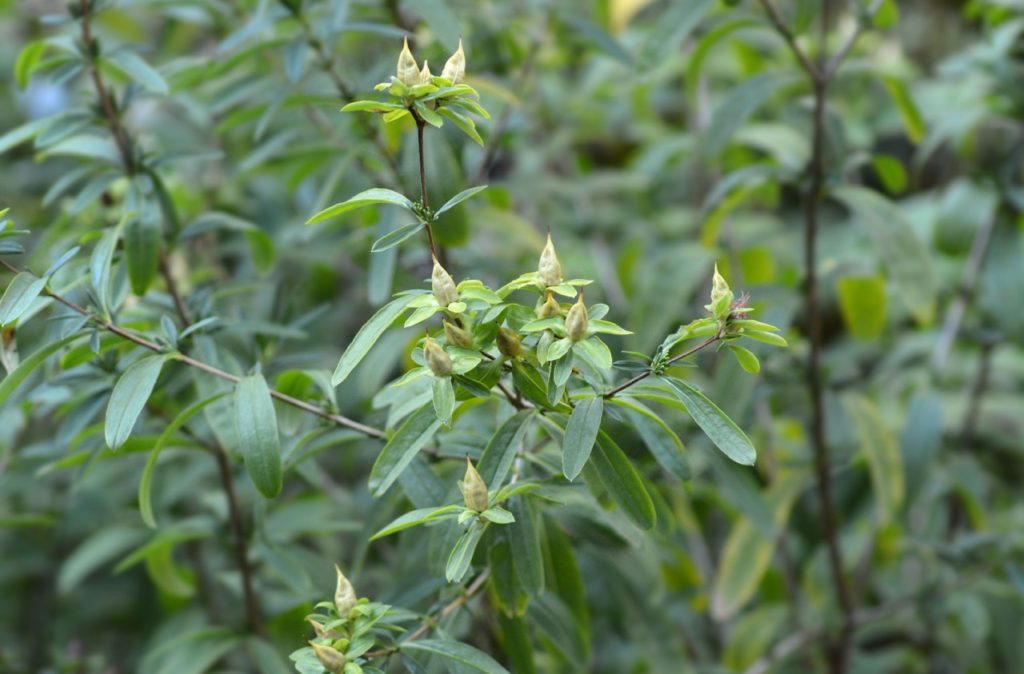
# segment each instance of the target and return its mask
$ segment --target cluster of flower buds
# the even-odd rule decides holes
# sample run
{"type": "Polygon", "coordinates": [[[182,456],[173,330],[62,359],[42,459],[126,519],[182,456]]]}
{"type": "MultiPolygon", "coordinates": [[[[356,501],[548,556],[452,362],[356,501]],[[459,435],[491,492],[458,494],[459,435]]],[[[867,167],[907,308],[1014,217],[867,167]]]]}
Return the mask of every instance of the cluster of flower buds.
{"type": "MultiPolygon", "coordinates": [[[[406,39],[399,57],[396,70],[396,79],[407,86],[411,87],[420,84],[431,83],[432,77],[427,61],[424,61],[422,68],[418,66],[406,39]]],[[[447,61],[440,76],[446,80],[452,85],[458,84],[465,76],[465,56],[461,39],[456,50],[447,61]]]]}

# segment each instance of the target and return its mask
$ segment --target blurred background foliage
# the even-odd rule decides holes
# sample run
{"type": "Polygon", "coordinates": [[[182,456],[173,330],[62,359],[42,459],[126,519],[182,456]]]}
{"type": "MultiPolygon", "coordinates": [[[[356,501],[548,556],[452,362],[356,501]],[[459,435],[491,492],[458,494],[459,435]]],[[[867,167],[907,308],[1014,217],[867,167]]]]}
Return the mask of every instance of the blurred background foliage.
{"type": "MultiPolygon", "coordinates": [[[[385,207],[306,227],[309,215],[366,187],[383,186],[417,194],[415,146],[408,128],[337,110],[390,75],[403,34],[436,69],[463,38],[470,78],[493,118],[479,124],[483,148],[449,127],[427,136],[428,190],[445,199],[471,184],[491,187],[438,222],[438,234],[458,275],[498,284],[534,268],[547,231],[553,232],[567,275],[596,279],[586,297],[612,306],[609,318],[635,331],[615,346],[650,354],[666,334],[700,313],[716,261],[735,289],[747,291],[764,319],[784,327],[790,349],[760,349],[762,373],[749,378],[725,355],[703,354],[693,378],[747,430],[761,454],[754,470],[724,462],[681,412],[662,410],[687,445],[685,481],[622,442],[664,500],[657,532],[640,536],[569,508],[544,510],[549,591],[530,605],[528,647],[511,642],[486,594],[446,622],[443,630],[492,654],[515,672],[826,672],[825,634],[853,632],[848,672],[1012,672],[1024,661],[1024,510],[1019,499],[1024,451],[1024,182],[1024,4],[1018,0],[885,1],[829,89],[826,119],[826,190],[818,242],[827,441],[842,552],[856,607],[842,611],[829,574],[820,502],[811,478],[787,483],[787,466],[810,464],[802,240],[812,126],[810,86],[758,2],[626,0],[309,0],[292,4],[267,0],[101,0],[92,29],[110,60],[103,72],[139,156],[139,175],[125,179],[88,76],[72,56],[79,33],[63,1],[0,1],[0,203],[31,236],[11,263],[40,273],[76,245],[87,249],[121,216],[134,180],[145,197],[147,222],[167,244],[159,266],[179,281],[192,319],[219,318],[193,350],[237,375],[258,362],[280,389],[289,370],[330,369],[357,329],[394,291],[420,285],[431,269],[422,245],[369,254],[371,241],[404,223],[385,207]],[[561,574],[568,553],[581,572],[561,574]]],[[[151,532],[139,518],[136,494],[146,455],[194,379],[185,371],[163,379],[138,432],[115,457],[104,445],[102,415],[125,343],[103,336],[103,355],[90,363],[72,351],[38,371],[0,411],[0,672],[279,672],[307,636],[302,617],[333,588],[333,562],[346,568],[362,595],[422,612],[455,594],[442,581],[443,557],[425,534],[368,544],[369,535],[410,507],[402,493],[371,499],[365,481],[379,444],[283,407],[278,410],[286,451],[312,455],[287,473],[282,497],[263,501],[235,465],[224,468],[189,435],[176,435],[157,471],[154,496],[160,528],[151,532]],[[234,476],[259,603],[258,630],[247,619],[220,468],[234,476]]],[[[416,329],[389,334],[335,394],[339,411],[356,419],[385,422],[374,396],[408,361],[416,329]]],[[[817,50],[823,12],[833,52],[842,46],[868,2],[798,0],[776,3],[801,46],[817,50]]],[[[149,293],[130,296],[118,322],[157,336],[176,307],[160,278],[149,293]]],[[[50,314],[4,334],[5,369],[60,335],[63,322],[50,314]]],[[[53,285],[84,297],[89,255],[80,253],[54,275],[53,285]]],[[[487,440],[462,430],[446,439],[451,456],[487,440]]],[[[293,376],[299,394],[328,403],[332,394],[293,376]]],[[[217,439],[233,431],[213,414],[203,420],[217,439]]],[[[441,466],[452,485],[462,469],[441,466]]]]}

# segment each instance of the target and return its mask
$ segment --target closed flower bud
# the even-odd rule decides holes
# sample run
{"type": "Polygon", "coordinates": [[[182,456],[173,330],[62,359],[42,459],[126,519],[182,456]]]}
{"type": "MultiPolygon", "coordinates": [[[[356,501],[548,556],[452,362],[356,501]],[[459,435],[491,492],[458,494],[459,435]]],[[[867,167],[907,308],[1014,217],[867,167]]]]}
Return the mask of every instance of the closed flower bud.
{"type": "Polygon", "coordinates": [[[419,83],[422,84],[430,83],[432,76],[426,59],[420,72],[419,79],[419,83]]]}
{"type": "Polygon", "coordinates": [[[329,646],[318,644],[315,642],[311,641],[309,642],[322,666],[329,672],[336,674],[343,671],[347,663],[346,657],[339,651],[329,646]]]}
{"type": "Polygon", "coordinates": [[[444,377],[450,375],[452,368],[451,359],[441,346],[437,342],[428,336],[423,347],[424,357],[427,365],[433,374],[440,377],[444,377]]]}
{"type": "Polygon", "coordinates": [[[570,308],[566,317],[565,326],[567,335],[573,342],[577,342],[585,338],[587,332],[589,319],[587,310],[583,300],[583,294],[580,292],[577,302],[570,308]]]}
{"type": "Polygon", "coordinates": [[[550,291],[548,292],[545,301],[538,311],[538,317],[542,319],[561,315],[562,311],[561,306],[550,291]]]}
{"type": "Polygon", "coordinates": [[[500,353],[505,356],[511,358],[516,358],[521,352],[521,342],[518,334],[510,328],[503,326],[499,328],[496,338],[496,342],[500,353]]]}
{"type": "Polygon", "coordinates": [[[465,348],[472,348],[473,344],[473,338],[470,333],[463,329],[446,321],[443,321],[446,340],[449,345],[465,348]]]}
{"type": "Polygon", "coordinates": [[[487,509],[489,504],[488,489],[482,478],[467,456],[467,468],[461,486],[465,504],[467,508],[476,512],[482,512],[487,509]]]}
{"type": "Polygon", "coordinates": [[[546,244],[542,252],[539,262],[538,269],[541,280],[547,286],[558,285],[562,280],[562,270],[549,232],[546,244]]]}
{"type": "Polygon", "coordinates": [[[442,266],[436,258],[434,258],[434,264],[431,278],[432,292],[439,305],[446,307],[450,304],[458,300],[458,294],[454,280],[442,266]]]}
{"type": "Polygon", "coordinates": [[[397,79],[406,85],[411,86],[418,84],[420,81],[420,71],[412,54],[409,48],[407,39],[404,39],[403,48],[398,59],[396,71],[397,79]]]}
{"type": "Polygon", "coordinates": [[[315,631],[317,638],[334,640],[340,637],[341,633],[336,630],[327,630],[323,624],[311,618],[307,618],[307,622],[309,622],[315,631]]]}
{"type": "Polygon", "coordinates": [[[734,299],[734,294],[726,281],[719,272],[716,264],[714,269],[713,282],[710,299],[711,301],[707,308],[717,317],[722,317],[726,315],[734,299]]]}
{"type": "Polygon", "coordinates": [[[461,38],[457,49],[448,60],[445,65],[442,72],[441,77],[449,80],[453,85],[458,83],[464,78],[465,70],[465,57],[461,38]]]}
{"type": "Polygon", "coordinates": [[[357,597],[353,586],[337,565],[335,565],[337,576],[335,595],[334,597],[335,605],[339,617],[347,617],[352,609],[357,604],[357,597]]]}

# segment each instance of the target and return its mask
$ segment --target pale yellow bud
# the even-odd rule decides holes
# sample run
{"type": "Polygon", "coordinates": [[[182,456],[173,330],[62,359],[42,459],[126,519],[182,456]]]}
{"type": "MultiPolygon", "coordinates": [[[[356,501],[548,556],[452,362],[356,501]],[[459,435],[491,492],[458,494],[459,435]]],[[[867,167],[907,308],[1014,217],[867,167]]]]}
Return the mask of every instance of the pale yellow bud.
{"type": "Polygon", "coordinates": [[[335,565],[337,576],[335,595],[334,597],[335,605],[339,617],[347,617],[352,609],[357,603],[357,597],[353,586],[337,565],[335,565]]]}
{"type": "Polygon", "coordinates": [[[329,646],[323,645],[310,641],[309,644],[313,648],[317,658],[326,670],[334,674],[342,672],[347,664],[347,660],[344,654],[329,646]]]}
{"type": "Polygon", "coordinates": [[[550,233],[549,232],[546,244],[542,252],[539,262],[538,269],[541,280],[547,286],[557,285],[562,282],[562,269],[555,250],[550,233]]]}
{"type": "Polygon", "coordinates": [[[472,335],[463,329],[446,321],[443,321],[444,329],[446,340],[449,345],[456,346],[463,348],[472,348],[473,344],[473,339],[472,335]]]}
{"type": "Polygon", "coordinates": [[[489,504],[488,489],[482,478],[467,456],[467,468],[461,486],[466,507],[476,512],[482,512],[487,509],[489,504]]]}
{"type": "Polygon", "coordinates": [[[462,40],[460,39],[457,49],[447,61],[443,69],[441,76],[450,81],[453,85],[458,83],[464,78],[465,70],[465,57],[463,49],[462,40]]]}
{"type": "Polygon", "coordinates": [[[440,306],[445,307],[458,300],[458,294],[455,282],[448,272],[444,269],[435,257],[431,279],[432,292],[436,300],[440,306]]]}
{"type": "Polygon", "coordinates": [[[720,317],[727,315],[732,303],[734,299],[734,294],[727,282],[719,272],[716,264],[714,269],[713,282],[710,299],[711,299],[708,309],[717,316],[720,317]]]}
{"type": "Polygon", "coordinates": [[[407,39],[405,39],[397,63],[396,74],[398,80],[409,87],[420,83],[420,71],[412,54],[409,48],[407,39]]]}
{"type": "Polygon", "coordinates": [[[567,335],[573,342],[577,342],[585,338],[587,332],[589,319],[587,310],[583,300],[583,294],[580,292],[577,302],[570,308],[566,317],[565,326],[567,335]]]}
{"type": "Polygon", "coordinates": [[[436,341],[427,336],[423,349],[424,357],[427,365],[433,374],[439,377],[444,377],[450,375],[452,368],[451,359],[442,347],[436,341]]]}
{"type": "Polygon", "coordinates": [[[429,69],[428,62],[425,60],[423,67],[420,72],[419,79],[419,84],[426,84],[431,82],[432,74],[429,69]]]}
{"type": "Polygon", "coordinates": [[[518,334],[509,327],[500,326],[496,338],[496,342],[500,353],[505,356],[513,359],[521,354],[521,341],[518,334]]]}
{"type": "Polygon", "coordinates": [[[538,317],[542,319],[561,315],[562,311],[561,306],[550,291],[548,292],[545,301],[538,311],[538,317]]]}
{"type": "Polygon", "coordinates": [[[333,640],[341,637],[341,633],[336,630],[327,630],[323,624],[311,618],[307,618],[307,622],[309,622],[315,631],[317,638],[324,639],[329,639],[333,640]]]}

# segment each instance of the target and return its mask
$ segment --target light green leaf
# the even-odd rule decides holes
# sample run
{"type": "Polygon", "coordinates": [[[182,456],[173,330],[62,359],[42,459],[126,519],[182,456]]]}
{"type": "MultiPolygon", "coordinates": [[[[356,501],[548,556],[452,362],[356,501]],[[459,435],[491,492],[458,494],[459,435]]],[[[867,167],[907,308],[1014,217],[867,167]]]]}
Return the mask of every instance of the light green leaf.
{"type": "Polygon", "coordinates": [[[904,82],[895,76],[884,76],[883,81],[889,93],[899,110],[909,139],[915,143],[919,143],[925,136],[926,130],[923,118],[918,108],[904,82]]]}
{"type": "Polygon", "coordinates": [[[103,60],[128,77],[154,93],[166,95],[169,91],[169,87],[159,72],[134,52],[125,49],[103,54],[103,60]]]}
{"type": "Polygon", "coordinates": [[[273,498],[279,494],[283,486],[282,463],[276,414],[266,381],[261,374],[253,374],[240,379],[236,387],[234,396],[235,424],[240,447],[251,480],[264,497],[273,498]]]}
{"type": "Polygon", "coordinates": [[[642,70],[652,69],[671,57],[689,34],[693,31],[716,4],[716,0],[691,0],[686,2],[670,3],[643,40],[637,59],[637,69],[642,70]]]}
{"type": "Polygon", "coordinates": [[[469,569],[475,551],[485,529],[484,525],[474,519],[469,529],[460,536],[450,554],[446,565],[445,574],[447,582],[460,582],[469,569]]]}
{"type": "Polygon", "coordinates": [[[468,199],[486,189],[488,185],[479,185],[462,191],[451,198],[434,213],[434,219],[436,219],[446,212],[468,199]]]}
{"type": "Polygon", "coordinates": [[[761,73],[748,79],[733,89],[727,98],[719,104],[712,116],[712,123],[704,138],[706,154],[711,157],[717,156],[726,146],[733,134],[778,90],[796,80],[794,75],[782,75],[775,73],[761,73]]]}
{"type": "Polygon", "coordinates": [[[858,395],[850,394],[844,397],[844,405],[860,440],[862,454],[867,461],[874,489],[879,523],[884,526],[897,515],[903,503],[905,488],[903,462],[899,444],[874,404],[868,398],[858,395]]]}
{"type": "Polygon", "coordinates": [[[336,386],[344,381],[396,318],[402,313],[415,296],[405,296],[393,300],[379,309],[359,330],[342,355],[331,379],[331,385],[336,386]]]}
{"type": "Polygon", "coordinates": [[[37,64],[49,46],[45,41],[33,41],[24,46],[18,56],[14,68],[15,80],[19,88],[24,89],[29,83],[31,74],[37,64]]]}
{"type": "Polygon", "coordinates": [[[439,656],[456,662],[475,671],[485,674],[510,674],[507,670],[490,656],[467,644],[455,641],[436,639],[421,639],[413,641],[407,641],[401,644],[400,649],[404,651],[421,652],[439,656]]]}
{"type": "Polygon", "coordinates": [[[666,381],[686,408],[691,417],[717,447],[732,460],[742,465],[753,465],[756,460],[756,451],[746,434],[716,405],[702,393],[684,381],[666,377],[666,381]]]}
{"type": "Polygon", "coordinates": [[[415,222],[400,227],[389,232],[375,241],[371,247],[371,252],[377,253],[388,250],[400,244],[415,235],[423,229],[424,225],[419,222],[415,222]]]}
{"type": "Polygon", "coordinates": [[[13,323],[30,309],[32,304],[44,289],[46,284],[46,278],[38,278],[29,272],[24,271],[17,274],[8,285],[0,299],[0,327],[5,327],[13,323]]]}
{"type": "Polygon", "coordinates": [[[603,399],[599,396],[580,401],[574,409],[570,417],[564,433],[562,462],[564,476],[571,481],[577,477],[589,458],[599,432],[603,414],[603,399]]]}
{"type": "Polygon", "coordinates": [[[375,540],[409,528],[447,519],[449,519],[462,510],[462,506],[456,505],[448,505],[440,507],[431,507],[416,509],[397,518],[373,535],[369,540],[375,540]]]}
{"type": "Polygon", "coordinates": [[[407,419],[392,436],[380,453],[371,470],[368,483],[371,493],[378,497],[385,493],[426,443],[429,442],[442,423],[437,418],[432,405],[425,405],[407,419]]]}
{"type": "Polygon", "coordinates": [[[127,368],[114,386],[106,411],[104,432],[106,444],[113,450],[118,449],[129,437],[140,414],[151,394],[164,364],[170,356],[162,354],[142,358],[127,368]]]}
{"type": "Polygon", "coordinates": [[[403,110],[404,107],[396,103],[367,100],[352,101],[341,108],[342,112],[362,111],[373,112],[383,112],[397,110],[403,110]]]}
{"type": "Polygon", "coordinates": [[[886,323],[886,296],[884,279],[877,277],[861,277],[847,276],[837,280],[837,289],[841,315],[849,333],[860,340],[874,340],[883,333],[886,323]]]}
{"type": "Polygon", "coordinates": [[[0,380],[0,406],[4,403],[24,380],[51,355],[64,346],[81,338],[81,335],[72,335],[61,340],[45,345],[20,362],[20,364],[2,380],[0,380]]]}
{"type": "Polygon", "coordinates": [[[446,426],[450,426],[455,405],[455,399],[454,388],[450,377],[438,377],[434,376],[432,383],[432,402],[434,410],[438,420],[446,426]]]}
{"type": "Polygon", "coordinates": [[[742,368],[749,373],[756,374],[760,371],[760,363],[756,355],[744,347],[734,344],[728,344],[729,348],[742,368]]]}
{"type": "Polygon", "coordinates": [[[343,202],[331,206],[319,212],[309,219],[306,224],[311,224],[323,221],[365,206],[377,204],[389,204],[399,206],[411,211],[413,204],[408,198],[390,189],[378,188],[371,188],[360,193],[343,202]]]}

